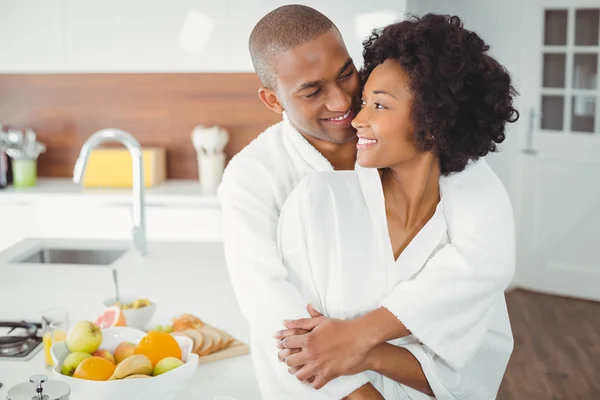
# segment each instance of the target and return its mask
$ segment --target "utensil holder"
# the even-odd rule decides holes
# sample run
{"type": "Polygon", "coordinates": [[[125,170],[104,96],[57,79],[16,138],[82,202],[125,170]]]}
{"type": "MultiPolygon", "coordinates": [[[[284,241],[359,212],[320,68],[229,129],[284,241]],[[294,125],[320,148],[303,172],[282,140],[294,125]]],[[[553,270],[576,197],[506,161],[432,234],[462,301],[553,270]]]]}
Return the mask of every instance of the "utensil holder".
{"type": "Polygon", "coordinates": [[[32,187],[36,185],[37,179],[37,160],[31,159],[12,159],[13,184],[15,188],[23,188],[32,187]]]}
{"type": "Polygon", "coordinates": [[[222,153],[217,153],[215,154],[198,154],[198,158],[199,178],[202,188],[208,190],[215,190],[220,184],[224,170],[226,154],[222,153]]]}

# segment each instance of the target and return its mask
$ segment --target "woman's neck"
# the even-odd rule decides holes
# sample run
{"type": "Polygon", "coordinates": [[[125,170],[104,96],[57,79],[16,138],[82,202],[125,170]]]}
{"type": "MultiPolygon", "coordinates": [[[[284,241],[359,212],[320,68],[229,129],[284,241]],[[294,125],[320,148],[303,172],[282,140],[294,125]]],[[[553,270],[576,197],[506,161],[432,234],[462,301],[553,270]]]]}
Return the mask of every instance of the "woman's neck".
{"type": "Polygon", "coordinates": [[[394,214],[406,228],[422,226],[424,220],[429,220],[433,214],[440,200],[439,187],[439,181],[441,173],[439,158],[431,153],[424,153],[418,157],[414,159],[384,170],[382,174],[382,182],[386,206],[386,212],[394,214]]]}

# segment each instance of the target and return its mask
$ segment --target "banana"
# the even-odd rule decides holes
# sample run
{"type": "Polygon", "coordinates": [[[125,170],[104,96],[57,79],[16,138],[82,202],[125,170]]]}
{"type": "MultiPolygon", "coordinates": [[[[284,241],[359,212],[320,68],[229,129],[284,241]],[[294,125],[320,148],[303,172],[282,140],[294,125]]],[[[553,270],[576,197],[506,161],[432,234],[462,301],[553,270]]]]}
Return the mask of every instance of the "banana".
{"type": "Polygon", "coordinates": [[[113,374],[108,380],[113,380],[122,379],[132,375],[151,375],[153,371],[153,366],[149,358],[144,355],[139,354],[137,355],[133,355],[127,358],[117,365],[115,370],[113,374]]]}
{"type": "Polygon", "coordinates": [[[151,378],[151,376],[142,374],[133,374],[135,375],[130,375],[122,379],[130,379],[147,378],[151,378]]]}

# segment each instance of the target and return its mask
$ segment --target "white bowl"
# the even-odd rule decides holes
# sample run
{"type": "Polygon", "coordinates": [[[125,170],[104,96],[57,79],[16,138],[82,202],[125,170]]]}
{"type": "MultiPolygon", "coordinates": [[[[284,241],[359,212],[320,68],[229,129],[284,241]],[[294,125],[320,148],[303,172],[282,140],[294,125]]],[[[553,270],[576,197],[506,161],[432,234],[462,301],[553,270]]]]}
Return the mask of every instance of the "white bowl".
{"type": "MultiPolygon", "coordinates": [[[[121,311],[125,317],[127,327],[130,327],[141,330],[145,329],[148,324],[156,312],[157,306],[153,301],[149,306],[139,308],[125,309],[121,309],[121,311]]],[[[121,303],[130,303],[139,298],[139,296],[120,296],[121,303]]],[[[116,302],[116,297],[112,297],[105,300],[103,303],[105,307],[113,306],[116,302]]]]}
{"type": "MultiPolygon", "coordinates": [[[[54,363],[53,374],[56,379],[63,381],[70,385],[72,398],[91,400],[128,400],[133,399],[156,400],[174,400],[185,391],[195,372],[198,364],[198,355],[192,353],[193,345],[191,339],[181,336],[175,337],[181,349],[183,365],[173,370],[158,376],[146,379],[133,379],[106,381],[94,381],[79,379],[63,375],[59,372],[69,351],[65,341],[55,343],[51,348],[51,355],[54,363]]],[[[136,344],[147,334],[143,331],[128,327],[115,327],[102,330],[103,334],[103,340],[100,347],[113,352],[121,342],[131,342],[136,344]]]]}

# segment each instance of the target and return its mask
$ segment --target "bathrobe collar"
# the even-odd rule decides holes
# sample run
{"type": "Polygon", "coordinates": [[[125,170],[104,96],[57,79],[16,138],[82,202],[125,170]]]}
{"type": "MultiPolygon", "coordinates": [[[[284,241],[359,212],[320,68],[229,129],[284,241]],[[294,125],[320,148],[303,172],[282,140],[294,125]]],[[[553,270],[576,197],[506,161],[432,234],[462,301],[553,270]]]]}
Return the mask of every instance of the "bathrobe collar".
{"type": "Polygon", "coordinates": [[[397,260],[394,260],[394,254],[389,235],[385,206],[385,200],[380,175],[378,169],[363,169],[357,172],[365,201],[372,221],[375,226],[374,231],[380,235],[380,241],[386,262],[395,264],[395,271],[399,280],[410,280],[420,271],[439,245],[447,230],[447,226],[443,211],[443,195],[437,206],[434,214],[417,234],[400,255],[397,260]]]}

